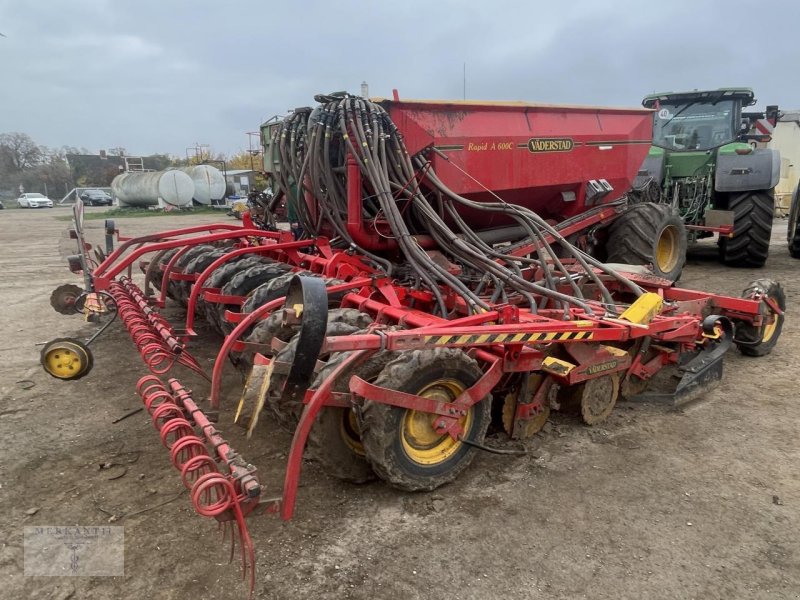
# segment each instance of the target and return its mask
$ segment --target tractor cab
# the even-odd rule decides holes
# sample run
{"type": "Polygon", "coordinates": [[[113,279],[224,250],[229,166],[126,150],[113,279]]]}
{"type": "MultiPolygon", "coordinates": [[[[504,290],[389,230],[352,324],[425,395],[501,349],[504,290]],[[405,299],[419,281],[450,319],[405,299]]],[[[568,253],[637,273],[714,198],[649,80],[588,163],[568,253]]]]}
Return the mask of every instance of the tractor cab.
{"type": "Polygon", "coordinates": [[[742,107],[754,104],[755,100],[752,90],[745,88],[733,88],[708,91],[656,94],[647,97],[642,101],[645,107],[655,109],[653,132],[653,145],[669,151],[706,151],[718,148],[739,139],[743,132],[742,117],[742,107]]]}

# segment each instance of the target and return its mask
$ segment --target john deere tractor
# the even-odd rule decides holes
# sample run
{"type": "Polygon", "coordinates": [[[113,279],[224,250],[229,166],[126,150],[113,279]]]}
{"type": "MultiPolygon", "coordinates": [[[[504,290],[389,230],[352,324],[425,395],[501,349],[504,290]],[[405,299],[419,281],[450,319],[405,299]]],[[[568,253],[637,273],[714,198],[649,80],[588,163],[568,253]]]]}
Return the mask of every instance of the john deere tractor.
{"type": "Polygon", "coordinates": [[[759,147],[770,139],[769,134],[778,117],[778,106],[769,106],[765,113],[748,113],[741,110],[756,103],[753,93],[749,88],[728,88],[719,90],[653,94],[643,99],[643,106],[655,109],[652,147],[639,172],[630,196],[634,202],[654,202],[668,205],[682,217],[691,242],[718,235],[719,259],[731,267],[762,267],[767,259],[774,211],[774,188],[780,176],[780,156],[776,150],[759,147]]]}

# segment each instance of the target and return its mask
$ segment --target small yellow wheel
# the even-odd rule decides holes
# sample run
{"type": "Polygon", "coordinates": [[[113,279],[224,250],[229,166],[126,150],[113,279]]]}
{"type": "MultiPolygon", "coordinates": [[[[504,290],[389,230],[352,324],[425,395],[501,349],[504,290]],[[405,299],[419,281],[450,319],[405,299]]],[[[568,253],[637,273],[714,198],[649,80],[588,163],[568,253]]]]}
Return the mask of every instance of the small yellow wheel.
{"type": "Polygon", "coordinates": [[[58,338],[46,344],[41,351],[40,360],[45,371],[53,377],[64,380],[76,380],[89,373],[93,366],[93,356],[88,346],[79,340],[72,338],[58,338]]]}

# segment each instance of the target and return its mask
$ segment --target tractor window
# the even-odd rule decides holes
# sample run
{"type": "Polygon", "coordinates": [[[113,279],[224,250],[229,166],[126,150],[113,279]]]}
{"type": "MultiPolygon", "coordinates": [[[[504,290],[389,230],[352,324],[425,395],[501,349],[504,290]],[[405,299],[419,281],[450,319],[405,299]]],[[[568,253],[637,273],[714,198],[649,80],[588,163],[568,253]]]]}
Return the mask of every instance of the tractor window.
{"type": "Polygon", "coordinates": [[[656,112],[654,120],[653,144],[669,150],[706,150],[721,146],[734,140],[738,132],[734,122],[736,115],[734,100],[725,100],[714,103],[708,102],[689,102],[669,104],[663,103],[656,112]]]}

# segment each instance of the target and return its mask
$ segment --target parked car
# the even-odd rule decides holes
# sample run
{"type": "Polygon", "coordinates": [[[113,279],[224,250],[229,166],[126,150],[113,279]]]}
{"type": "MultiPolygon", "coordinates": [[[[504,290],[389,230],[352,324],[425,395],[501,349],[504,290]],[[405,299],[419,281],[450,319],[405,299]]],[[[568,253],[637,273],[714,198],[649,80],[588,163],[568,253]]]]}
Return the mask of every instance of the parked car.
{"type": "Polygon", "coordinates": [[[22,193],[18,199],[18,205],[22,208],[35,208],[42,207],[53,208],[53,201],[39,193],[22,193]]]}
{"type": "Polygon", "coordinates": [[[89,189],[81,193],[80,197],[87,206],[111,206],[113,201],[112,197],[104,191],[95,189],[89,189]]]}

